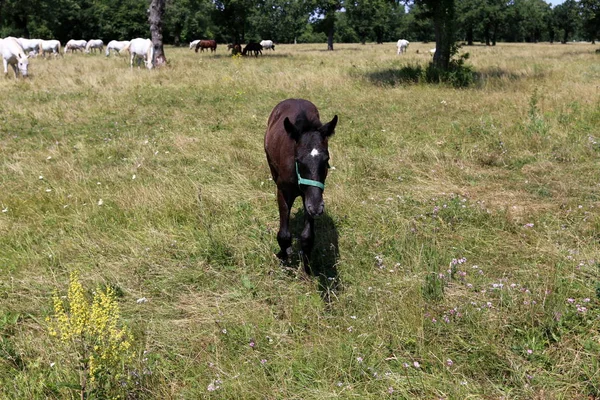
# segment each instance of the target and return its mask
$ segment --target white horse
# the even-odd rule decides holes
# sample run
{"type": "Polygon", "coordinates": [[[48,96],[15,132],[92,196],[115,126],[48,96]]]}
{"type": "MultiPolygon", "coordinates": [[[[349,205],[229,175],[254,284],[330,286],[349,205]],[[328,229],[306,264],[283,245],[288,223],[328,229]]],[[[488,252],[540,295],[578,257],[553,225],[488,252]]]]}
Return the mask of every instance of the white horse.
{"type": "Polygon", "coordinates": [[[191,42],[190,41],[189,48],[190,50],[194,49],[199,42],[200,42],[200,39],[196,40],[195,40],[191,42]]]}
{"type": "Polygon", "coordinates": [[[104,44],[102,40],[98,39],[93,39],[88,41],[85,47],[85,53],[90,53],[93,49],[95,53],[96,51],[97,50],[102,51],[104,46],[104,44]]]}
{"type": "Polygon", "coordinates": [[[130,65],[132,69],[134,60],[135,58],[139,67],[140,60],[143,60],[145,64],[148,69],[152,69],[154,61],[154,48],[151,40],[149,39],[137,38],[130,41],[130,42],[122,51],[126,50],[130,52],[130,65]]]}
{"type": "Polygon", "coordinates": [[[118,41],[114,40],[109,42],[106,48],[106,56],[108,57],[110,54],[110,50],[113,50],[113,53],[118,53],[120,56],[120,52],[129,44],[129,41],[118,41]]]}
{"type": "Polygon", "coordinates": [[[272,40],[262,40],[260,43],[264,50],[271,49],[271,50],[275,50],[275,46],[272,40]]]}
{"type": "Polygon", "coordinates": [[[44,58],[46,54],[46,52],[51,52],[55,56],[61,55],[60,52],[61,43],[57,40],[41,40],[39,46],[39,51],[42,55],[44,58]]]}
{"type": "Polygon", "coordinates": [[[407,52],[407,48],[410,42],[404,39],[400,39],[397,43],[397,55],[399,55],[407,52]]]}
{"type": "Polygon", "coordinates": [[[0,54],[2,58],[5,77],[8,73],[8,65],[10,64],[14,71],[16,77],[18,77],[19,71],[24,78],[28,75],[28,57],[23,50],[22,46],[19,43],[15,37],[8,37],[4,39],[0,39],[0,54]]]}
{"type": "Polygon", "coordinates": [[[83,51],[87,45],[87,41],[85,40],[76,40],[72,39],[67,42],[67,43],[64,48],[64,53],[66,54],[68,50],[72,50],[70,51],[73,52],[77,50],[83,51]]]}
{"type": "Polygon", "coordinates": [[[33,52],[36,54],[39,49],[39,45],[42,40],[40,39],[34,39],[18,38],[17,40],[22,47],[25,53],[33,52]]]}

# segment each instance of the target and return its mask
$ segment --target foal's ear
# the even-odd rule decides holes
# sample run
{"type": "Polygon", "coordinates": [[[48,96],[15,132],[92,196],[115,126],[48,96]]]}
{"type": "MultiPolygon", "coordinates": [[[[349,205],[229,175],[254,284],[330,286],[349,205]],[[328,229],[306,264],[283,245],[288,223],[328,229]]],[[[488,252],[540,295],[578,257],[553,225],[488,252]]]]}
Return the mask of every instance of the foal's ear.
{"type": "Polygon", "coordinates": [[[322,133],[324,137],[328,137],[334,134],[335,128],[338,121],[338,117],[336,114],[333,119],[329,122],[323,125],[319,129],[321,133],[322,133]]]}
{"type": "Polygon", "coordinates": [[[289,136],[295,141],[297,142],[299,140],[300,134],[299,130],[298,130],[294,124],[293,125],[287,116],[284,121],[284,127],[289,136]]]}

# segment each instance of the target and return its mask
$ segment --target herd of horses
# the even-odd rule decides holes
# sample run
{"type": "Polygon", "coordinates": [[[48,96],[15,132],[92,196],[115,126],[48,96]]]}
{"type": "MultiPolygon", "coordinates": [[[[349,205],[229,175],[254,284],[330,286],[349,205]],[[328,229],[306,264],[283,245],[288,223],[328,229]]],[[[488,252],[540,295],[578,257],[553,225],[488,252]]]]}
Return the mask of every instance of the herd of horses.
{"type": "MultiPolygon", "coordinates": [[[[233,56],[234,55],[240,54],[244,56],[252,53],[257,57],[260,53],[262,56],[262,50],[269,50],[267,49],[275,50],[275,43],[271,40],[262,40],[260,43],[250,42],[242,49],[242,45],[238,43],[232,44],[228,44],[227,49],[232,51],[233,56]]],[[[215,40],[195,40],[189,43],[189,49],[195,49],[196,54],[200,50],[201,53],[206,49],[210,49],[211,53],[216,52],[217,44],[215,40]]]]}
{"type": "MultiPolygon", "coordinates": [[[[8,65],[11,65],[15,73],[15,77],[18,77],[19,73],[24,77],[28,76],[28,58],[37,56],[40,53],[44,58],[48,54],[61,57],[69,52],[73,53],[77,51],[88,53],[102,52],[104,48],[104,44],[102,40],[98,39],[88,40],[69,40],[66,44],[61,54],[61,43],[57,40],[48,40],[7,37],[8,38],[0,39],[0,55],[2,58],[5,76],[8,72],[8,65]]],[[[106,56],[116,53],[129,52],[130,58],[130,65],[132,68],[135,60],[139,66],[143,62],[148,69],[152,69],[154,65],[154,47],[150,39],[137,38],[130,41],[110,41],[106,47],[106,56]]]]}
{"type": "MultiPolygon", "coordinates": [[[[0,52],[3,60],[4,74],[8,74],[8,65],[12,66],[17,77],[19,73],[23,76],[28,76],[28,58],[40,55],[45,58],[48,53],[58,58],[69,52],[73,53],[77,51],[88,53],[103,52],[105,43],[99,39],[93,39],[88,41],[71,39],[66,44],[61,53],[61,43],[57,40],[48,40],[8,37],[0,40],[0,52]]],[[[137,38],[130,41],[110,41],[106,47],[106,55],[128,51],[130,55],[130,66],[133,67],[134,61],[139,65],[143,62],[148,69],[152,69],[154,65],[154,47],[149,39],[137,38]]],[[[257,57],[263,50],[268,49],[274,50],[275,46],[272,40],[264,40],[259,43],[250,42],[242,49],[240,44],[227,45],[233,54],[240,54],[245,55],[253,54],[257,57]]],[[[190,49],[194,48],[196,52],[210,49],[211,53],[216,51],[218,43],[214,40],[196,40],[190,43],[190,49]]]]}

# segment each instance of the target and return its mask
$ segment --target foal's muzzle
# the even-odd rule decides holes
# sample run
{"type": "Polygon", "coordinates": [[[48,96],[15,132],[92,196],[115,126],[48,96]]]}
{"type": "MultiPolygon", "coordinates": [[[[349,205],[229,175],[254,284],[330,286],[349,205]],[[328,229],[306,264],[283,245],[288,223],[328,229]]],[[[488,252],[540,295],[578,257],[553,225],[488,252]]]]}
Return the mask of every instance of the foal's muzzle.
{"type": "Polygon", "coordinates": [[[307,203],[306,208],[309,215],[310,216],[314,218],[314,217],[318,217],[322,215],[323,214],[325,205],[323,200],[319,201],[316,205],[312,203],[307,203]]]}

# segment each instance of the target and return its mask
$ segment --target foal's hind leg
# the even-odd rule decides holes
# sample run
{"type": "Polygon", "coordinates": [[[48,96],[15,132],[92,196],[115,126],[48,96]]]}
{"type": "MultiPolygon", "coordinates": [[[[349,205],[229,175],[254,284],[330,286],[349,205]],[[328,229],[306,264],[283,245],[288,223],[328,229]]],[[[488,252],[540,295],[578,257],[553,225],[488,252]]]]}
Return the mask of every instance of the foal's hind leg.
{"type": "Polygon", "coordinates": [[[287,261],[288,258],[292,251],[291,245],[292,241],[289,225],[290,212],[292,208],[295,198],[289,195],[286,195],[283,190],[278,189],[277,196],[279,209],[280,223],[280,227],[277,238],[280,249],[279,253],[277,253],[277,257],[282,261],[287,261]]]}

